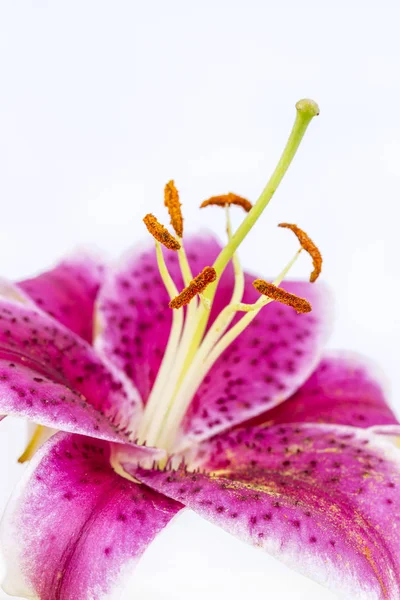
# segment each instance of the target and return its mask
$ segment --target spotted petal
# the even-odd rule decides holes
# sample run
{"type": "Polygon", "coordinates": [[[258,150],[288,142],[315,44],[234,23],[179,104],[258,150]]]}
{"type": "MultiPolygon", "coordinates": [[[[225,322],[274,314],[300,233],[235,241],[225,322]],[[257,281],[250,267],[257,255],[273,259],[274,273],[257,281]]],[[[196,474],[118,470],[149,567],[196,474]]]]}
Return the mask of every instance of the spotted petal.
{"type": "MultiPolygon", "coordinates": [[[[297,314],[292,308],[274,302],[265,307],[239,337],[225,351],[216,362],[199,388],[188,411],[183,426],[183,435],[190,442],[201,440],[265,412],[290,397],[307,379],[317,364],[330,329],[331,313],[331,301],[329,292],[324,285],[290,281],[284,284],[285,289],[310,301],[314,310],[308,314],[297,314]]],[[[244,302],[253,302],[259,297],[251,283],[255,277],[246,274],[244,302]]],[[[229,289],[224,293],[229,299],[229,289]]]]}
{"type": "Polygon", "coordinates": [[[87,341],[91,343],[93,335],[93,317],[95,300],[104,275],[104,267],[98,260],[86,254],[80,254],[66,259],[50,270],[32,278],[21,281],[16,286],[35,302],[37,306],[46,312],[87,341]]]}
{"type": "Polygon", "coordinates": [[[310,424],[300,424],[237,430],[201,444],[192,467],[200,466],[210,474],[193,472],[181,468],[176,471],[141,471],[136,475],[149,486],[185,504],[204,517],[244,540],[273,554],[294,568],[324,584],[354,598],[381,600],[398,600],[400,596],[400,542],[397,530],[400,526],[400,455],[398,450],[385,440],[365,430],[341,426],[310,424]]]}
{"type": "MultiPolygon", "coordinates": [[[[290,282],[285,285],[289,291],[308,298],[313,306],[311,315],[297,315],[292,308],[273,303],[264,309],[236,341],[223,353],[201,385],[188,411],[183,428],[183,437],[189,442],[205,438],[261,413],[288,398],[308,377],[318,361],[329,327],[331,301],[324,286],[300,282],[290,282]]],[[[135,256],[130,256],[108,280],[100,292],[98,321],[99,329],[96,345],[101,351],[133,380],[145,402],[154,382],[167,343],[171,322],[171,314],[168,308],[168,297],[158,273],[154,249],[135,252],[135,256]]],[[[193,272],[197,273],[206,265],[212,264],[221,248],[213,237],[191,237],[185,244],[193,272]]],[[[234,283],[231,264],[225,271],[219,283],[211,314],[210,323],[230,300],[234,283]]],[[[169,270],[179,288],[183,286],[176,253],[168,251],[165,255],[169,270]]],[[[246,275],[244,302],[252,302],[259,297],[252,285],[254,276],[246,275]]]]}
{"type": "Polygon", "coordinates": [[[164,528],[181,507],[178,503],[162,496],[146,487],[122,478],[113,471],[109,464],[109,444],[67,434],[56,434],[34,458],[9,504],[2,527],[3,550],[7,566],[7,577],[3,586],[6,592],[14,595],[39,598],[43,600],[100,600],[104,598],[119,597],[123,577],[133,568],[143,552],[160,530],[164,528]]]}
{"type": "MultiPolygon", "coordinates": [[[[137,249],[126,257],[106,281],[99,294],[98,304],[96,348],[132,379],[144,402],[146,402],[158,371],[167,343],[172,321],[172,312],[168,306],[169,298],[159,273],[153,244],[143,249],[137,249]]],[[[186,252],[194,275],[198,274],[204,267],[213,263],[221,248],[217,241],[209,235],[191,237],[185,244],[186,252]]],[[[166,250],[164,254],[169,271],[179,290],[184,287],[176,252],[166,250]]]]}
{"type": "Polygon", "coordinates": [[[298,391],[285,402],[271,410],[251,421],[251,425],[265,423],[272,424],[301,422],[332,423],[362,427],[367,427],[387,425],[397,425],[398,421],[388,403],[388,395],[381,375],[376,367],[366,358],[354,353],[342,352],[329,352],[324,357],[310,377],[298,391]]]}
{"type": "Polygon", "coordinates": [[[82,339],[49,316],[28,306],[0,299],[0,413],[20,414],[40,423],[57,428],[61,427],[78,432],[85,411],[91,423],[94,415],[100,421],[89,429],[83,429],[90,435],[101,429],[102,413],[122,428],[132,428],[137,420],[140,406],[128,381],[122,378],[100,360],[93,348],[82,339]]]}

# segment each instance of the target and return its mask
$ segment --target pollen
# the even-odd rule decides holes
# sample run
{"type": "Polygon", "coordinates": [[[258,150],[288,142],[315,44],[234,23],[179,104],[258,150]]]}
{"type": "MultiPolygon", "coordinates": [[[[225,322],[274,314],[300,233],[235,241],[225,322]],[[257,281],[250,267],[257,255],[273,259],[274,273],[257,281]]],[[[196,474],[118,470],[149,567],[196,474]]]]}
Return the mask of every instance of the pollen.
{"type": "Polygon", "coordinates": [[[214,196],[202,202],[199,208],[203,208],[212,205],[224,207],[225,206],[235,205],[240,206],[247,212],[251,211],[252,203],[248,200],[240,196],[230,192],[230,193],[223,195],[214,196]]]}
{"type": "Polygon", "coordinates": [[[300,243],[303,249],[308,252],[312,259],[314,269],[310,276],[310,282],[315,282],[321,272],[322,268],[322,256],[318,248],[306,233],[300,228],[294,224],[284,223],[280,223],[279,227],[287,228],[293,231],[300,243]]]}
{"type": "Polygon", "coordinates": [[[143,220],[148,230],[155,239],[169,249],[176,251],[180,249],[181,247],[180,243],[175,239],[163,225],[159,223],[157,219],[151,214],[147,214],[143,220]]]}
{"type": "Polygon", "coordinates": [[[297,313],[306,313],[312,310],[311,304],[305,299],[297,296],[288,292],[282,288],[276,286],[261,279],[253,280],[253,285],[258,292],[274,300],[292,307],[296,310],[297,313]]]}
{"type": "Polygon", "coordinates": [[[183,234],[183,218],[181,210],[181,204],[179,200],[179,194],[173,179],[166,184],[164,191],[164,204],[167,208],[170,216],[170,222],[175,232],[178,237],[182,238],[183,234]]]}
{"type": "Polygon", "coordinates": [[[217,276],[214,268],[208,266],[203,269],[201,273],[194,278],[184,290],[169,303],[169,308],[178,309],[186,305],[198,294],[202,293],[209,284],[215,281],[217,276]]]}

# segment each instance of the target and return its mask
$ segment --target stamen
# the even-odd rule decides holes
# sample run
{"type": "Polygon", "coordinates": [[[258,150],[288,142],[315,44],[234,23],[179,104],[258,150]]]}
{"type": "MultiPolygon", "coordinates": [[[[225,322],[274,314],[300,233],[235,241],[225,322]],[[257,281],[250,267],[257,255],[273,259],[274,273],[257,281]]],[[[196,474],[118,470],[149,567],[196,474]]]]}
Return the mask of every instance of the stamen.
{"type": "Polygon", "coordinates": [[[210,267],[205,267],[200,274],[195,277],[184,290],[169,303],[169,308],[178,309],[186,305],[198,294],[204,291],[208,285],[216,280],[216,273],[214,268],[210,267]]]}
{"type": "MultiPolygon", "coordinates": [[[[160,395],[164,391],[174,363],[174,360],[177,354],[183,327],[183,318],[184,316],[182,311],[173,311],[172,320],[172,324],[168,341],[162,362],[158,372],[146,405],[146,409],[143,415],[138,433],[139,442],[143,443],[146,439],[147,435],[146,430],[157,412],[160,395]]],[[[156,252],[157,262],[161,278],[171,299],[175,297],[178,293],[176,286],[167,268],[160,243],[156,242],[156,252]]]]}
{"type": "Polygon", "coordinates": [[[29,460],[33,457],[35,453],[43,442],[44,437],[44,433],[45,427],[41,425],[37,425],[32,436],[25,449],[18,459],[18,463],[24,463],[29,460]]]}
{"type": "Polygon", "coordinates": [[[183,233],[183,219],[181,209],[181,204],[179,200],[179,194],[176,188],[173,179],[166,184],[164,191],[164,204],[167,208],[170,216],[170,223],[178,237],[182,239],[183,233]]]}
{"type": "MultiPolygon", "coordinates": [[[[180,387],[173,400],[158,441],[164,448],[172,446],[181,421],[187,409],[189,404],[201,382],[224,351],[246,328],[257,316],[260,311],[265,306],[274,300],[261,295],[253,305],[235,304],[230,304],[224,308],[215,320],[202,342],[185,375],[180,387]],[[244,309],[246,314],[237,322],[221,337],[226,329],[226,324],[231,322],[231,316],[244,309]]],[[[286,276],[302,252],[301,247],[274,281],[274,285],[279,285],[286,276]]]]}
{"type": "Polygon", "coordinates": [[[248,200],[231,192],[230,193],[223,195],[214,196],[202,202],[199,208],[203,208],[212,205],[224,207],[225,206],[234,205],[241,206],[246,212],[250,211],[252,207],[252,203],[248,200]]]}
{"type": "Polygon", "coordinates": [[[253,285],[258,292],[274,300],[292,307],[299,313],[306,313],[312,310],[311,304],[305,299],[297,296],[288,292],[282,288],[276,286],[261,279],[253,280],[253,285]]]}
{"type": "Polygon", "coordinates": [[[280,223],[279,227],[291,229],[298,239],[302,247],[308,252],[312,259],[314,268],[310,276],[310,282],[315,282],[321,272],[322,268],[322,256],[318,248],[306,233],[300,228],[294,224],[284,223],[280,223]]]}
{"type": "Polygon", "coordinates": [[[159,223],[157,219],[151,214],[147,214],[143,220],[148,230],[155,239],[169,249],[176,251],[180,249],[181,247],[180,243],[175,239],[163,225],[159,223]]]}

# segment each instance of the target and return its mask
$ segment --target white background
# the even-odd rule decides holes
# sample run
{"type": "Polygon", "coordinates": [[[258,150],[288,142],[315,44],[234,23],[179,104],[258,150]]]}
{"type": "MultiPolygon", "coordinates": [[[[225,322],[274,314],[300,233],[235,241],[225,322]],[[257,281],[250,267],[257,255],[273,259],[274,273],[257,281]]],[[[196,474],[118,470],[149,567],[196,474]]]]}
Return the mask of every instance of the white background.
{"type": "MultiPolygon", "coordinates": [[[[187,230],[208,226],[223,236],[223,215],[214,210],[197,212],[198,203],[210,195],[231,190],[255,200],[276,163],[294,118],[294,103],[301,97],[313,97],[321,106],[321,117],[315,119],[286,179],[242,252],[243,264],[268,276],[277,272],[297,247],[290,234],[276,228],[278,221],[298,222],[319,244],[325,257],[324,278],[334,289],[336,297],[336,325],[330,345],[364,352],[380,363],[392,384],[392,402],[400,410],[399,339],[399,237],[400,165],[399,8],[398,1],[276,1],[266,0],[138,1],[45,1],[0,0],[0,261],[2,274],[15,279],[39,271],[78,245],[95,245],[113,257],[146,234],[140,218],[151,210],[166,221],[162,201],[164,182],[174,177],[183,198],[187,230]]],[[[335,598],[330,593],[188,513],[161,535],[142,560],[126,598],[177,600],[250,596],[278,600],[335,598]]],[[[14,458],[23,445],[22,427],[8,420],[1,425],[2,504],[20,473],[14,458]]],[[[306,256],[296,266],[296,275],[306,276],[310,267],[306,256]]]]}

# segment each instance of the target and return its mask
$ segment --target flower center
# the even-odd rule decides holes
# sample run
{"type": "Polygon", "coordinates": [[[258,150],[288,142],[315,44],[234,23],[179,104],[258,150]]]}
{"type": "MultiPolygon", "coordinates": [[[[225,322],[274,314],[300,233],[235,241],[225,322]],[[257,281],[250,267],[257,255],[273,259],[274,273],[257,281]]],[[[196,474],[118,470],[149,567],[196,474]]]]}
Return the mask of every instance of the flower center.
{"type": "Polygon", "coordinates": [[[172,180],[165,187],[165,202],[176,238],[151,214],[143,218],[147,228],[155,240],[157,261],[160,274],[170,298],[169,306],[173,311],[171,330],[164,356],[146,406],[138,435],[139,441],[171,451],[175,449],[180,426],[191,401],[202,381],[217,359],[268,303],[278,301],[292,306],[299,312],[307,312],[312,309],[307,300],[295,296],[278,287],[304,248],[312,256],[314,269],[309,280],[315,281],[321,269],[321,255],[309,237],[298,226],[285,223],[280,226],[292,229],[301,244],[301,248],[272,284],[258,279],[252,284],[262,294],[254,304],[243,304],[244,276],[236,252],[238,247],[254,225],[268,204],[289,166],[312,118],[320,113],[318,107],[312,100],[302,100],[296,104],[297,114],[293,128],[280,160],[266,187],[253,207],[248,200],[231,193],[221,196],[215,196],[204,202],[201,207],[216,205],[225,207],[226,212],[228,241],[213,264],[204,268],[202,272],[193,277],[184,247],[183,236],[183,221],[179,196],[172,180]],[[228,262],[232,262],[235,280],[231,299],[207,330],[211,307],[220,278],[228,262]],[[185,287],[182,291],[178,291],[164,260],[161,244],[177,253],[185,287]],[[230,208],[233,204],[240,206],[248,213],[237,230],[233,234],[230,219],[230,208]],[[245,313],[231,328],[232,320],[238,312],[245,313]]]}

